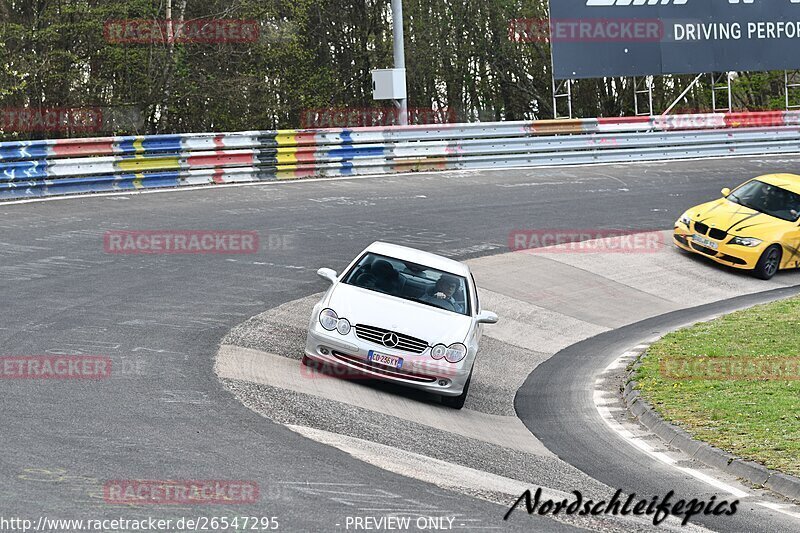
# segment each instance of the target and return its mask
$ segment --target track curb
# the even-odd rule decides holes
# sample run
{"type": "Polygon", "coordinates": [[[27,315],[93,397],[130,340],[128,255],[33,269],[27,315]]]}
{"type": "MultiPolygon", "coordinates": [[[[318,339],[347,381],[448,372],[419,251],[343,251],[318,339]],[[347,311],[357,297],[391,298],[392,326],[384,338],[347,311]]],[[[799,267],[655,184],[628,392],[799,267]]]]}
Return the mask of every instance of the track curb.
{"type": "Polygon", "coordinates": [[[769,469],[760,464],[742,459],[702,441],[695,439],[684,430],[664,420],[658,413],[641,395],[638,389],[638,382],[634,380],[634,375],[651,343],[641,345],[632,351],[637,354],[636,359],[627,373],[626,383],[622,393],[628,411],[646,427],[668,444],[679,449],[691,457],[709,466],[747,481],[759,487],[769,489],[787,498],[800,502],[800,478],[769,469]]]}

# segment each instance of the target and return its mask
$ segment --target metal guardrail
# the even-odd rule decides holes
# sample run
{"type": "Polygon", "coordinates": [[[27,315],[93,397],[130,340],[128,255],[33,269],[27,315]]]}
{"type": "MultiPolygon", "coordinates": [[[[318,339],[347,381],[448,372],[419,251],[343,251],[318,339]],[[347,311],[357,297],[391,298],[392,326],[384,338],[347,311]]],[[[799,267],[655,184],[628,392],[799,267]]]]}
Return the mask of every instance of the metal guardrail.
{"type": "Polygon", "coordinates": [[[0,200],[8,200],[83,193],[319,177],[346,176],[436,170],[494,168],[599,163],[800,152],[800,111],[781,112],[704,114],[651,117],[436,125],[341,129],[267,131],[7,142],[0,144],[0,200]]]}

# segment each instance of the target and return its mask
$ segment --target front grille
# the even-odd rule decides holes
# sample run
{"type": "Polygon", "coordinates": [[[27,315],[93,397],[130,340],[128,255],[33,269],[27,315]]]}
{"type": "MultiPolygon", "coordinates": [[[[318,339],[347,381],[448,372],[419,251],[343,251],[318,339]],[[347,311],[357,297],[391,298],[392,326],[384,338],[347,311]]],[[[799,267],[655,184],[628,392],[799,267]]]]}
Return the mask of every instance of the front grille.
{"type": "Polygon", "coordinates": [[[708,248],[692,242],[691,245],[692,248],[701,253],[711,256],[715,256],[717,255],[717,251],[708,248]]]}
{"type": "Polygon", "coordinates": [[[414,337],[389,330],[368,325],[358,324],[355,327],[357,337],[364,340],[383,346],[386,346],[383,342],[383,337],[388,333],[393,333],[397,335],[398,339],[398,345],[392,348],[417,354],[424,352],[428,345],[426,341],[414,337]]]}
{"type": "Polygon", "coordinates": [[[709,226],[700,222],[696,222],[695,221],[694,226],[696,232],[702,235],[706,235],[709,229],[709,226]]]}
{"type": "Polygon", "coordinates": [[[381,375],[387,377],[398,378],[421,383],[430,383],[436,381],[437,377],[426,376],[398,369],[391,369],[377,365],[369,361],[365,361],[353,356],[336,351],[331,352],[336,358],[362,370],[366,370],[372,373],[381,375]]]}
{"type": "Polygon", "coordinates": [[[712,238],[713,239],[722,241],[723,240],[727,237],[727,232],[723,230],[714,228],[712,228],[709,232],[708,236],[712,238]]]}

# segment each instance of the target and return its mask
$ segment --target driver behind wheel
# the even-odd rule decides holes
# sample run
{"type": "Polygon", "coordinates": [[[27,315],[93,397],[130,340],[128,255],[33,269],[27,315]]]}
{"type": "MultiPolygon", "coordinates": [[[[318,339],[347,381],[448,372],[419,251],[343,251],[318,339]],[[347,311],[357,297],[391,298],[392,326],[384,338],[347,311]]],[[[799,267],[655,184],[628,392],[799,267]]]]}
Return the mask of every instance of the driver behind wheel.
{"type": "Polygon", "coordinates": [[[788,201],[784,190],[774,186],[767,185],[765,188],[764,194],[762,199],[764,207],[771,212],[784,210],[788,201]]]}
{"type": "Polygon", "coordinates": [[[440,307],[457,311],[460,307],[456,301],[454,295],[458,287],[458,282],[450,276],[442,275],[437,281],[432,295],[427,295],[423,298],[426,302],[431,303],[440,307]]]}

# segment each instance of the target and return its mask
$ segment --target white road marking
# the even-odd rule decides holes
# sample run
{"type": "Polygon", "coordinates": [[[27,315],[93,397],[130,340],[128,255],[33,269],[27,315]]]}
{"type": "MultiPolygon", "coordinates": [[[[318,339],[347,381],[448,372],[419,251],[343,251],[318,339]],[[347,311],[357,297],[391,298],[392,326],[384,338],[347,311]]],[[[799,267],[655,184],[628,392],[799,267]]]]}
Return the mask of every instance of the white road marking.
{"type": "Polygon", "coordinates": [[[598,403],[602,391],[594,390],[595,405],[597,410],[603,420],[611,429],[632,446],[638,449],[653,458],[664,464],[671,466],[708,484],[714,488],[728,493],[737,498],[745,498],[751,496],[750,494],[709,476],[695,469],[677,466],[676,461],[664,453],[655,451],[648,443],[641,438],[633,435],[613,418],[613,416],[608,409],[598,403]]]}
{"type": "Polygon", "coordinates": [[[164,390],[162,392],[163,396],[159,400],[165,403],[175,403],[196,405],[209,404],[212,402],[203,391],[181,390],[164,390]]]}
{"type": "Polygon", "coordinates": [[[447,250],[438,250],[437,253],[446,257],[455,258],[469,254],[485,252],[500,249],[504,247],[503,245],[488,243],[483,244],[479,244],[469,247],[459,249],[447,250]]]}
{"type": "Polygon", "coordinates": [[[360,486],[368,486],[365,484],[343,483],[321,482],[314,482],[303,481],[299,482],[279,482],[279,484],[300,485],[318,485],[341,486],[353,486],[351,487],[360,486]]]}
{"type": "Polygon", "coordinates": [[[505,188],[534,187],[539,186],[561,185],[576,184],[580,184],[592,181],[606,181],[608,178],[582,178],[584,179],[569,181],[565,180],[559,181],[528,182],[509,184],[495,184],[496,187],[505,188]]]}
{"type": "Polygon", "coordinates": [[[755,503],[756,504],[785,514],[795,518],[800,519],[800,513],[791,511],[795,506],[770,502],[760,501],[755,503]]]}
{"type": "MultiPolygon", "coordinates": [[[[593,398],[596,409],[605,423],[626,442],[656,460],[677,470],[695,478],[718,490],[723,491],[739,499],[749,498],[755,495],[735,487],[699,470],[689,467],[679,466],[676,459],[664,452],[657,451],[641,437],[635,436],[614,418],[607,404],[608,392],[600,389],[602,379],[598,378],[595,382],[595,389],[593,393],[593,398]]],[[[783,505],[771,502],[758,500],[753,503],[800,520],[800,513],[796,512],[797,506],[783,505]]],[[[622,366],[619,362],[629,360],[648,348],[650,344],[640,344],[633,349],[622,354],[607,366],[604,373],[622,366]]]]}
{"type": "MultiPolygon", "coordinates": [[[[465,489],[494,492],[514,498],[536,485],[459,465],[357,438],[303,426],[287,425],[288,428],[308,438],[339,449],[360,460],[388,471],[430,483],[446,489],[460,491],[465,489]]],[[[680,525],[681,519],[672,515],[663,523],[674,527],[666,530],[697,533],[704,533],[711,530],[690,523],[684,527],[680,525]]],[[[543,498],[555,500],[572,499],[574,495],[555,489],[541,486],[543,498]]],[[[618,517],[603,517],[604,521],[613,518],[623,524],[629,521],[638,524],[653,524],[647,517],[619,516],[618,517]]]]}

